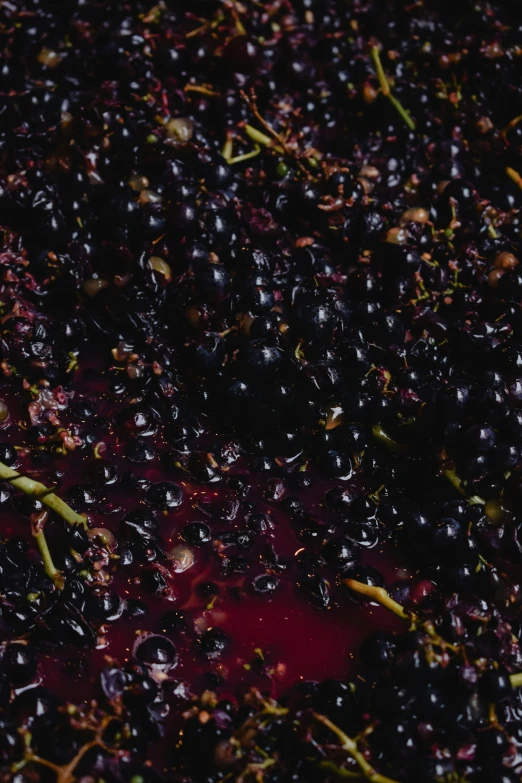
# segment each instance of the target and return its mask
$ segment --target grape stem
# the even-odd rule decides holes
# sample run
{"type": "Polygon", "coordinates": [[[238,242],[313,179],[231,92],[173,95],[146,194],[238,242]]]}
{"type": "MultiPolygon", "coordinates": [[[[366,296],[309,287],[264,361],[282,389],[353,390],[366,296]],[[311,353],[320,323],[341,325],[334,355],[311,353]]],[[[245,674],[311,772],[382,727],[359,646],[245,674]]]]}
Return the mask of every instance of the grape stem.
{"type": "Polygon", "coordinates": [[[249,138],[257,144],[267,147],[271,146],[276,151],[282,154],[284,151],[282,147],[278,145],[274,145],[272,139],[267,135],[263,133],[247,123],[244,127],[245,131],[249,138]]]}
{"type": "Polygon", "coordinates": [[[398,782],[377,772],[365,758],[358,748],[356,741],[350,737],[325,716],[317,713],[313,713],[314,719],[321,723],[333,733],[334,733],[339,740],[343,749],[352,757],[359,767],[365,778],[372,783],[398,783],[398,782]]]}
{"type": "Polygon", "coordinates": [[[260,154],[261,150],[260,146],[256,144],[251,151],[231,158],[227,161],[229,165],[234,165],[256,157],[260,154]]]}
{"type": "Polygon", "coordinates": [[[382,94],[387,98],[406,124],[410,130],[414,131],[416,127],[415,123],[409,113],[392,93],[390,84],[385,74],[380,57],[379,47],[375,45],[370,48],[370,53],[376,72],[382,94]]]}
{"type": "Polygon", "coordinates": [[[508,176],[518,187],[522,189],[522,178],[520,174],[516,170],[511,167],[506,167],[505,171],[508,176]]]}
{"type": "MultiPolygon", "coordinates": [[[[325,716],[314,712],[312,716],[314,720],[326,726],[340,740],[342,747],[354,760],[357,764],[361,774],[371,783],[399,783],[397,781],[382,775],[375,770],[360,751],[355,740],[348,736],[325,716]]],[[[247,720],[235,735],[239,739],[258,724],[259,719],[268,715],[275,718],[288,715],[289,709],[285,707],[280,707],[274,700],[265,700],[258,689],[252,689],[252,694],[263,708],[261,712],[247,720]]],[[[342,777],[361,777],[348,770],[337,768],[342,777]]],[[[254,771],[254,765],[249,765],[238,780],[243,780],[246,772],[254,771]]],[[[270,766],[273,760],[270,759],[266,766],[270,766]]],[[[363,584],[356,581],[357,585],[363,584]]]]}
{"type": "Polygon", "coordinates": [[[289,148],[285,140],[262,116],[258,108],[255,90],[252,88],[248,96],[245,91],[241,90],[240,94],[254,116],[267,132],[267,135],[259,131],[248,124],[245,125],[245,130],[250,139],[262,146],[271,147],[280,154],[284,154],[294,159],[296,164],[303,173],[308,175],[309,173],[306,168],[298,158],[289,148]]]}
{"type": "Polygon", "coordinates": [[[375,439],[380,441],[385,446],[393,453],[398,454],[403,453],[407,453],[411,450],[408,445],[399,442],[394,439],[383,429],[382,425],[378,423],[372,427],[372,433],[375,439]]]}
{"type": "Polygon", "coordinates": [[[479,504],[483,505],[486,503],[484,499],[477,495],[467,495],[467,485],[465,481],[460,478],[451,462],[447,459],[447,455],[444,450],[440,455],[443,466],[442,472],[444,476],[454,487],[459,493],[466,497],[471,504],[479,504]]]}
{"type": "MultiPolygon", "coordinates": [[[[87,520],[85,516],[79,514],[43,484],[20,474],[0,461],[0,479],[8,481],[13,486],[26,494],[39,500],[50,509],[56,512],[67,522],[72,525],[81,525],[87,529],[87,520]]],[[[43,526],[34,526],[33,535],[40,553],[46,573],[58,589],[63,588],[63,576],[55,566],[46,539],[43,526]]]]}
{"type": "Polygon", "coordinates": [[[344,584],[357,593],[377,602],[392,612],[403,620],[415,619],[413,615],[406,612],[404,608],[389,595],[384,588],[368,585],[353,579],[345,579],[344,584]]]}
{"type": "Polygon", "coordinates": [[[80,525],[87,529],[88,525],[86,517],[76,512],[50,489],[40,482],[34,480],[20,474],[15,470],[0,462],[0,480],[6,480],[13,486],[26,494],[39,500],[49,508],[61,516],[65,521],[74,526],[80,525]]]}
{"type": "Polygon", "coordinates": [[[40,765],[49,769],[55,774],[56,783],[74,783],[79,779],[76,769],[85,755],[94,747],[98,747],[105,751],[108,750],[103,740],[103,733],[113,717],[107,715],[103,719],[99,728],[96,729],[94,738],[82,745],[72,760],[62,766],[34,753],[31,747],[32,735],[26,731],[24,736],[25,746],[25,752],[24,757],[21,761],[17,762],[11,767],[11,771],[15,772],[21,769],[27,764],[40,765]]]}
{"type": "Polygon", "coordinates": [[[39,530],[39,532],[33,534],[41,556],[46,574],[48,575],[58,589],[63,588],[63,577],[60,571],[55,567],[43,530],[39,530]]]}

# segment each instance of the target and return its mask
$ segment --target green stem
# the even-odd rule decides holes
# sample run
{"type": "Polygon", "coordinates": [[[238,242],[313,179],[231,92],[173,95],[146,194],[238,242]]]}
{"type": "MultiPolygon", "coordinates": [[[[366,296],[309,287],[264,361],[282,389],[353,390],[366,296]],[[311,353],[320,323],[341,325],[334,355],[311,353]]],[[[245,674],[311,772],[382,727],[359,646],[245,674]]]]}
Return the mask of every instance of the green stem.
{"type": "Polygon", "coordinates": [[[466,493],[463,481],[458,475],[454,469],[447,469],[443,472],[445,477],[454,487],[458,492],[465,496],[466,496],[466,493]]]}
{"type": "Polygon", "coordinates": [[[384,71],[380,57],[379,47],[373,46],[370,51],[371,57],[375,67],[377,76],[382,93],[387,97],[391,95],[391,90],[390,85],[384,71]]]}
{"type": "Polygon", "coordinates": [[[387,98],[409,128],[414,131],[416,127],[415,123],[408,111],[404,108],[400,102],[392,93],[390,84],[385,74],[380,57],[379,47],[373,45],[370,50],[370,54],[374,65],[382,94],[387,98]]]}
{"type": "Polygon", "coordinates": [[[59,589],[61,589],[63,581],[63,577],[59,570],[55,567],[45,536],[44,531],[42,530],[33,535],[35,539],[47,574],[59,589]]]}
{"type": "Polygon", "coordinates": [[[522,189],[522,178],[520,174],[514,169],[510,167],[506,167],[505,171],[509,177],[518,187],[522,189]]]}
{"type": "Polygon", "coordinates": [[[263,133],[255,128],[249,124],[245,124],[244,128],[246,133],[249,138],[257,144],[268,147],[270,145],[273,149],[282,154],[284,153],[284,149],[278,144],[274,144],[274,140],[269,136],[263,133]]]}
{"type": "Polygon", "coordinates": [[[365,778],[372,783],[398,783],[398,782],[377,772],[366,759],[359,750],[356,742],[325,716],[315,713],[313,715],[315,720],[321,723],[337,736],[343,748],[356,762],[365,778]]]}
{"type": "Polygon", "coordinates": [[[289,709],[284,707],[280,707],[274,700],[266,701],[263,697],[258,689],[254,688],[252,692],[263,708],[263,714],[268,714],[280,717],[288,715],[289,709]]]}
{"type": "Polygon", "coordinates": [[[353,579],[345,579],[344,584],[357,593],[375,601],[391,611],[402,619],[408,620],[413,617],[405,611],[404,608],[389,595],[384,588],[368,585],[353,579]]]}
{"type": "Polygon", "coordinates": [[[356,772],[340,767],[331,760],[324,760],[319,763],[320,768],[329,772],[339,778],[344,780],[359,781],[364,777],[363,772],[356,772]]]}
{"type": "Polygon", "coordinates": [[[409,113],[402,105],[399,101],[391,92],[388,96],[389,100],[410,130],[415,131],[416,126],[414,121],[409,113]]]}
{"type": "Polygon", "coordinates": [[[231,134],[227,134],[226,140],[222,150],[222,156],[228,163],[232,157],[233,151],[233,137],[231,134]]]}
{"type": "Polygon", "coordinates": [[[231,158],[227,161],[229,165],[234,165],[241,162],[251,159],[259,155],[261,150],[260,146],[256,144],[253,150],[247,153],[242,154],[231,158]]]}
{"type": "Polygon", "coordinates": [[[466,483],[459,477],[454,468],[446,469],[443,472],[444,477],[453,485],[455,489],[465,497],[467,497],[470,503],[484,505],[486,501],[481,496],[475,495],[467,496],[466,483]]]}
{"type": "Polygon", "coordinates": [[[66,503],[43,484],[20,474],[0,461],[0,480],[5,480],[28,495],[38,499],[49,508],[57,513],[66,521],[72,525],[81,525],[87,529],[87,518],[83,515],[77,513],[66,503]]]}
{"type": "Polygon", "coordinates": [[[386,433],[381,424],[377,424],[373,426],[372,431],[373,436],[382,443],[392,452],[397,454],[408,453],[410,450],[409,445],[400,443],[392,438],[391,436],[386,433]]]}

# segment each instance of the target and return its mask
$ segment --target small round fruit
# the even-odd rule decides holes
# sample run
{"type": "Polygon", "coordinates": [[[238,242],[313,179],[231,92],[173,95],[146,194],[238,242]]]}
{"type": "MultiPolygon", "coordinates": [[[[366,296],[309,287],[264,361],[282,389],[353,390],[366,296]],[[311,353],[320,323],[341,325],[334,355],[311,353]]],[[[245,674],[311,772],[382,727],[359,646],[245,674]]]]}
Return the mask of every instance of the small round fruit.
{"type": "Polygon", "coordinates": [[[166,668],[171,668],[177,663],[177,653],[174,645],[168,638],[158,635],[150,635],[138,644],[135,653],[136,658],[143,663],[153,666],[160,666],[166,668]]]}
{"type": "Polygon", "coordinates": [[[220,657],[227,648],[229,641],[228,636],[219,628],[215,627],[206,631],[198,638],[197,643],[199,648],[208,658],[212,659],[220,657]]]}
{"type": "Polygon", "coordinates": [[[188,524],[184,527],[182,535],[187,543],[193,546],[199,546],[208,542],[211,540],[211,531],[208,525],[202,522],[193,522],[188,524]]]}
{"type": "Polygon", "coordinates": [[[13,642],[7,645],[1,661],[1,666],[8,678],[11,684],[16,687],[25,685],[33,680],[35,676],[37,668],[37,662],[35,653],[31,645],[18,642],[13,642]]]}
{"type": "Polygon", "coordinates": [[[177,508],[181,505],[183,498],[183,490],[179,485],[172,482],[165,481],[152,484],[148,489],[145,496],[146,501],[151,505],[164,510],[177,508]]]}

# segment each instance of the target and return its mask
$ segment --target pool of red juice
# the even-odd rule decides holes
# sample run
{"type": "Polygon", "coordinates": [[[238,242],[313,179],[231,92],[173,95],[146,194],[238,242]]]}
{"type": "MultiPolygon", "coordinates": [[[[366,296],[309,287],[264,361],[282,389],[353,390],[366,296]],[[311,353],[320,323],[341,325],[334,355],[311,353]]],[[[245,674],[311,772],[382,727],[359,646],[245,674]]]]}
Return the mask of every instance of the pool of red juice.
{"type": "MultiPolygon", "coordinates": [[[[245,511],[241,506],[232,520],[203,512],[201,503],[231,500],[232,494],[225,482],[207,485],[194,484],[169,454],[169,443],[161,426],[149,442],[156,446],[159,458],[142,466],[130,463],[125,456],[125,446],[114,420],[124,404],[108,395],[108,366],[97,357],[82,365],[71,387],[75,399],[87,398],[96,405],[99,422],[83,427],[66,410],[58,414],[62,427],[76,429],[80,438],[87,430],[97,436],[91,445],[67,453],[53,452],[42,469],[35,470],[31,452],[21,451],[20,471],[57,486],[57,492],[66,498],[68,487],[83,482],[86,465],[94,459],[94,447],[117,466],[120,480],[104,490],[103,506],[90,516],[91,525],[106,528],[119,535],[121,519],[129,511],[146,506],[144,489],[125,479],[130,473],[154,483],[165,479],[182,485],[184,497],[181,507],[160,515],[160,533],[166,552],[184,543],[180,534],[188,521],[204,521],[212,528],[212,542],[192,549],[194,564],[183,572],[169,575],[170,594],[150,595],[142,586],[143,569],[151,566],[135,563],[129,568],[120,567],[116,556],[108,569],[112,587],[123,599],[138,598],[147,606],[146,614],[132,618],[126,612],[99,635],[96,649],[48,647],[40,653],[39,681],[67,701],[77,703],[99,698],[99,671],[114,660],[121,664],[132,660],[134,648],[147,633],[165,633],[176,646],[177,662],[168,677],[183,684],[185,694],[212,690],[218,698],[238,698],[253,685],[276,698],[300,681],[356,677],[357,650],[362,640],[373,631],[401,628],[401,621],[381,607],[355,598],[341,584],[341,575],[333,570],[324,573],[332,588],[330,608],[317,607],[302,590],[300,573],[295,564],[296,554],[304,548],[287,514],[263,495],[264,477],[249,472],[242,457],[227,473],[248,473],[251,486],[247,499],[249,510],[268,514],[273,523],[272,533],[259,535],[249,551],[240,553],[248,559],[247,573],[227,575],[222,566],[231,551],[218,544],[221,533],[245,528],[245,511]],[[253,578],[267,571],[264,562],[269,545],[287,568],[277,570],[279,586],[273,595],[257,595],[252,588],[253,578]],[[225,631],[229,643],[220,658],[210,660],[198,650],[198,635],[215,626],[225,631]],[[165,626],[165,614],[174,609],[185,614],[186,629],[172,632],[165,626]],[[219,590],[212,598],[201,594],[199,583],[212,581],[219,590]]],[[[379,569],[388,583],[396,581],[402,566],[391,547],[384,543],[362,551],[361,562],[379,569]]],[[[14,397],[6,387],[0,394],[9,403],[12,425],[4,431],[5,440],[19,446],[28,423],[27,402],[14,397]]],[[[290,494],[299,496],[309,513],[327,522],[331,513],[323,505],[324,491],[335,483],[315,478],[310,487],[290,494]]],[[[30,542],[29,523],[10,507],[1,516],[2,538],[21,534],[30,542]]],[[[162,768],[164,753],[152,752],[162,768]]],[[[47,531],[52,551],[53,522],[47,531]]]]}

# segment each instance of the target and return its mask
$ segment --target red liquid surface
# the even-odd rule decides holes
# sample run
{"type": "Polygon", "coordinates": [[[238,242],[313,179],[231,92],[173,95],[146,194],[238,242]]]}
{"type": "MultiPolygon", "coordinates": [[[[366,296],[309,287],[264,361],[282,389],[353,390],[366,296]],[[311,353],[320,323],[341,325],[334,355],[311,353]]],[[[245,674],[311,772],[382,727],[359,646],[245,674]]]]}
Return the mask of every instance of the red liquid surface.
{"type": "MultiPolygon", "coordinates": [[[[120,522],[126,512],[145,506],[144,491],[122,480],[128,471],[152,481],[172,480],[184,487],[184,499],[181,507],[161,516],[160,535],[167,551],[183,543],[179,533],[189,521],[205,521],[211,528],[214,541],[194,549],[194,564],[187,571],[170,575],[171,597],[149,595],[140,583],[143,566],[135,563],[128,570],[118,566],[117,558],[108,568],[113,587],[123,599],[138,598],[148,606],[146,615],[131,619],[126,612],[119,620],[107,624],[97,649],[50,648],[41,654],[38,680],[67,701],[77,703],[99,697],[98,673],[111,660],[123,663],[132,659],[133,651],[143,634],[164,633],[174,642],[178,655],[176,667],[170,670],[169,677],[186,684],[186,692],[199,693],[206,689],[215,691],[219,698],[234,698],[254,686],[276,698],[301,680],[345,679],[354,675],[358,645],[371,631],[402,628],[401,621],[381,607],[357,600],[340,585],[341,575],[333,570],[325,574],[331,583],[334,601],[328,610],[315,606],[299,587],[299,574],[292,562],[302,546],[287,515],[261,495],[259,476],[250,475],[252,487],[247,499],[254,511],[268,513],[275,524],[272,534],[259,536],[251,550],[243,553],[251,565],[246,574],[223,575],[222,560],[230,550],[219,551],[218,534],[244,527],[244,514],[241,507],[233,520],[222,521],[203,513],[200,502],[233,497],[224,483],[203,486],[187,481],[187,475],[165,456],[145,465],[131,464],[124,456],[124,446],[116,427],[79,426],[79,434],[95,431],[105,459],[117,464],[120,480],[104,490],[104,513],[89,514],[92,526],[107,528],[119,535],[120,522]],[[276,554],[289,562],[288,568],[277,575],[281,585],[273,596],[255,595],[251,588],[252,578],[267,571],[260,558],[267,544],[271,544],[276,554]],[[227,649],[217,660],[208,660],[197,648],[196,640],[200,632],[218,626],[230,637],[227,649]],[[186,632],[166,631],[162,616],[170,610],[180,610],[187,616],[186,632]],[[199,582],[213,581],[220,589],[216,598],[203,597],[197,589],[199,582]],[[219,682],[208,674],[219,675],[219,682]]],[[[22,454],[20,469],[49,485],[58,484],[57,492],[64,498],[70,485],[84,482],[85,466],[93,460],[93,445],[64,454],[57,452],[38,476],[28,455],[22,454]]],[[[76,400],[83,396],[96,403],[97,415],[112,421],[123,404],[106,396],[107,378],[97,363],[78,372],[72,388],[76,400]]],[[[362,551],[361,563],[377,567],[389,583],[397,580],[398,565],[385,545],[362,551]]],[[[326,521],[333,515],[321,505],[325,490],[333,484],[316,479],[310,488],[292,494],[299,496],[309,512],[326,521]]],[[[20,535],[30,541],[29,524],[7,502],[1,517],[2,538],[20,535]]],[[[3,391],[13,418],[21,423],[6,430],[6,440],[18,446],[29,417],[19,402],[3,391]]],[[[149,441],[162,453],[167,447],[161,428],[149,441]]],[[[68,428],[73,420],[66,411],[60,415],[61,425],[68,428]]],[[[239,460],[229,472],[246,472],[246,465],[239,460]]],[[[155,750],[156,762],[164,768],[163,752],[155,750]]],[[[53,535],[51,523],[47,535],[52,550],[53,535]]],[[[175,712],[168,720],[175,726],[175,712]]]]}

